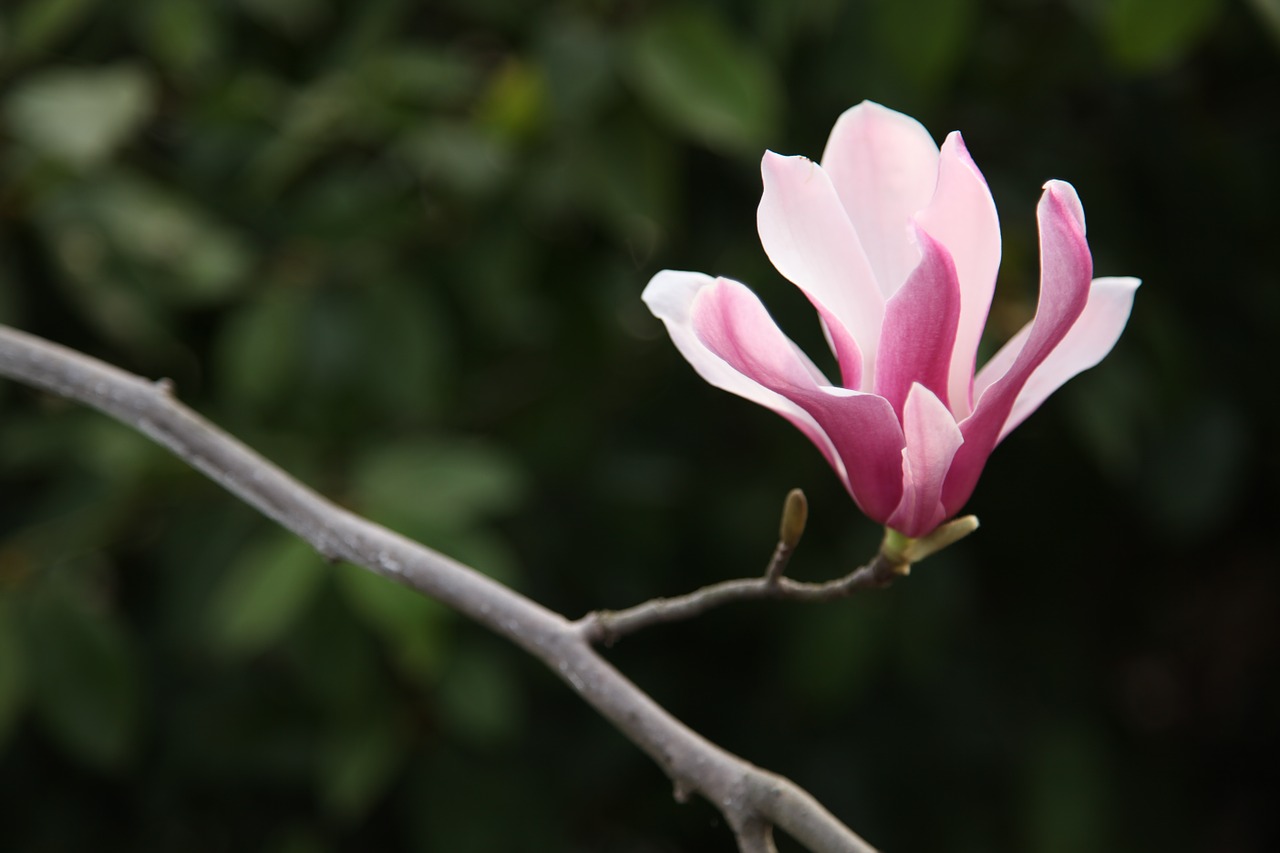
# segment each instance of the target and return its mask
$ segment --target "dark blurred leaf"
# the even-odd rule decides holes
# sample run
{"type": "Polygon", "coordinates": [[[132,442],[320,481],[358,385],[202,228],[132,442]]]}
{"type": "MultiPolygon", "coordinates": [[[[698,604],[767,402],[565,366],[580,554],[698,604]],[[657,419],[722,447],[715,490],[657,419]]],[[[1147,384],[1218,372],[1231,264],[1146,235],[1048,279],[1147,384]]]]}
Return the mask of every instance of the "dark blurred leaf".
{"type": "Polygon", "coordinates": [[[1181,418],[1167,420],[1162,432],[1147,450],[1144,506],[1161,532],[1173,539],[1190,539],[1210,532],[1235,516],[1235,498],[1250,466],[1252,438],[1243,419],[1233,405],[1219,401],[1205,401],[1181,418]]]}
{"type": "Polygon", "coordinates": [[[1251,5],[1253,6],[1264,23],[1271,31],[1273,36],[1280,42],[1280,0],[1250,0],[1251,5]]]}
{"type": "Polygon", "coordinates": [[[263,650],[286,634],[299,618],[318,590],[326,574],[322,560],[309,546],[296,537],[282,531],[246,549],[235,564],[229,567],[209,603],[210,646],[221,653],[237,656],[251,656],[263,650]]]}
{"type": "Polygon", "coordinates": [[[783,649],[783,674],[789,691],[798,699],[818,708],[843,709],[853,696],[861,696],[868,685],[870,675],[885,664],[883,653],[891,624],[887,620],[893,615],[885,608],[857,602],[851,602],[815,609],[799,620],[780,638],[783,649]]]}
{"type": "Polygon", "coordinates": [[[874,5],[875,45],[886,54],[897,74],[905,76],[919,88],[927,89],[943,84],[955,66],[972,46],[978,14],[975,0],[879,0],[874,5]]]}
{"type": "Polygon", "coordinates": [[[120,64],[89,69],[66,68],[45,70],[24,79],[6,96],[3,106],[5,118],[13,135],[42,154],[76,168],[85,169],[100,165],[110,159],[117,149],[131,138],[148,118],[154,107],[154,86],[148,73],[136,64],[120,64]]]}
{"type": "Polygon", "coordinates": [[[259,21],[284,33],[295,37],[303,35],[325,21],[331,14],[331,0],[238,0],[239,5],[259,21]]]}
{"type": "Polygon", "coordinates": [[[250,258],[244,245],[234,233],[212,221],[204,210],[189,200],[133,176],[120,172],[90,183],[82,183],[48,199],[41,217],[68,273],[96,293],[107,287],[130,292],[145,284],[160,303],[199,304],[224,299],[244,283],[250,258]]]}
{"type": "Polygon", "coordinates": [[[320,755],[317,780],[322,799],[327,810],[344,820],[361,819],[390,783],[393,776],[407,759],[401,734],[393,719],[388,718],[386,707],[365,718],[355,720],[329,735],[320,755]]]}
{"type": "Polygon", "coordinates": [[[223,53],[224,4],[206,2],[202,0],[145,0],[144,10],[139,13],[142,28],[149,48],[169,69],[182,75],[191,75],[207,70],[223,53]]]}
{"type": "Polygon", "coordinates": [[[250,409],[259,409],[273,402],[288,401],[292,395],[288,391],[296,381],[298,366],[303,356],[304,312],[307,292],[296,288],[277,287],[258,291],[253,299],[242,304],[223,324],[217,350],[219,375],[232,399],[250,409]]]}
{"type": "Polygon", "coordinates": [[[757,15],[754,30],[762,35],[771,53],[782,54],[802,35],[830,33],[838,21],[839,15],[850,5],[842,0],[792,0],[786,3],[766,2],[757,4],[755,11],[757,15]]]}
{"type": "Polygon", "coordinates": [[[557,122],[577,127],[589,122],[617,88],[616,68],[617,38],[587,17],[567,14],[548,15],[541,24],[537,51],[539,64],[545,71],[547,78],[547,92],[551,109],[557,122]]]}
{"type": "Polygon", "coordinates": [[[440,710],[451,730],[481,745],[493,745],[509,739],[519,731],[523,718],[522,697],[517,689],[506,658],[484,649],[461,647],[451,657],[447,673],[440,683],[438,690],[440,710]]]}
{"type": "Polygon", "coordinates": [[[598,133],[598,143],[589,160],[581,168],[581,174],[590,188],[589,202],[602,214],[630,249],[636,261],[641,262],[659,245],[664,235],[678,228],[676,201],[678,197],[678,168],[671,147],[644,122],[614,124],[598,133]]]}
{"type": "Polygon", "coordinates": [[[513,507],[523,491],[523,479],[513,462],[501,451],[476,441],[422,440],[375,447],[359,460],[355,472],[354,495],[359,505],[373,516],[436,529],[462,529],[513,507]]]}
{"type": "Polygon", "coordinates": [[[1114,836],[1110,823],[1114,809],[1122,802],[1112,781],[1115,775],[1097,735],[1088,729],[1064,727],[1047,733],[1027,754],[1028,776],[1024,791],[1027,800],[1025,818],[1027,848],[1045,853],[1073,853],[1084,850],[1097,850],[1107,846],[1105,840],[1114,836]]]}
{"type": "Polygon", "coordinates": [[[136,744],[140,721],[140,678],[134,651],[124,629],[114,614],[85,600],[82,590],[50,583],[25,599],[25,648],[29,649],[35,707],[48,733],[77,759],[101,768],[115,767],[128,760],[136,744]]]}
{"type": "Polygon", "coordinates": [[[27,701],[29,689],[26,657],[30,652],[23,646],[17,609],[21,605],[6,595],[0,595],[0,751],[2,751],[27,701]]]}
{"type": "Polygon", "coordinates": [[[356,72],[367,90],[378,93],[389,100],[415,107],[441,107],[461,106],[479,88],[481,77],[476,61],[460,51],[441,45],[433,45],[429,48],[415,45],[399,45],[395,50],[381,51],[367,57],[356,72]]]}
{"type": "Polygon", "coordinates": [[[440,120],[429,122],[396,140],[394,150],[422,179],[433,185],[443,187],[464,196],[482,196],[494,191],[509,174],[513,159],[509,146],[491,135],[467,123],[440,120]]]}
{"type": "Polygon", "coordinates": [[[25,59],[44,52],[63,36],[89,16],[100,0],[42,0],[23,4],[5,28],[5,44],[0,44],[0,55],[9,54],[20,59],[25,59]]]}
{"type": "Polygon", "coordinates": [[[1221,0],[1112,0],[1103,5],[1102,25],[1112,54],[1125,65],[1138,70],[1154,69],[1178,61],[1204,36],[1218,14],[1222,4],[1221,0]]]}
{"type": "Polygon", "coordinates": [[[337,570],[338,585],[353,610],[375,634],[381,638],[403,677],[424,685],[432,684],[436,681],[448,650],[448,627],[453,620],[451,612],[438,602],[392,581],[356,567],[344,566],[337,570]]]}
{"type": "Polygon", "coordinates": [[[630,44],[629,69],[631,79],[652,110],[678,130],[709,145],[728,152],[757,155],[769,140],[780,117],[780,88],[769,64],[721,21],[701,7],[678,7],[654,16],[635,33],[630,44]]]}
{"type": "Polygon", "coordinates": [[[491,78],[486,91],[478,104],[476,113],[479,123],[502,138],[518,140],[529,136],[547,120],[547,87],[545,77],[540,68],[533,64],[512,60],[504,64],[491,78]]]}
{"type": "Polygon", "coordinates": [[[268,838],[260,849],[262,853],[329,853],[334,849],[332,845],[326,842],[321,832],[312,826],[304,825],[289,826],[278,829],[268,838]]]}

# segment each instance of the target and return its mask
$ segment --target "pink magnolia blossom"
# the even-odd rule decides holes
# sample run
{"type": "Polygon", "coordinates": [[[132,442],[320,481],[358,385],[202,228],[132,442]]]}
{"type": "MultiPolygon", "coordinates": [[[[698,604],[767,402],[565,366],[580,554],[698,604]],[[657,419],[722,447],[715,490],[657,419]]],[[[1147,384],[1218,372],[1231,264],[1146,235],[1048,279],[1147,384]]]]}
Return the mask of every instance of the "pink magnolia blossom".
{"type": "Polygon", "coordinates": [[[1093,278],[1082,207],[1071,184],[1048,181],[1038,206],[1041,265],[1040,292],[1036,315],[975,373],[978,344],[991,303],[1001,251],[999,224],[991,193],[956,131],[939,148],[917,120],[867,101],[842,114],[830,136],[820,165],[805,158],[765,153],[758,229],[764,249],[778,271],[800,288],[815,308],[839,366],[840,381],[833,384],[777,326],[757,297],[743,283],[693,272],[662,271],[649,282],[643,299],[697,372],[710,383],[772,409],[798,427],[822,452],[863,513],[908,537],[922,537],[956,514],[969,498],[995,446],[1069,378],[1099,362],[1111,350],[1127,322],[1138,281],[1132,278],[1093,278]]]}

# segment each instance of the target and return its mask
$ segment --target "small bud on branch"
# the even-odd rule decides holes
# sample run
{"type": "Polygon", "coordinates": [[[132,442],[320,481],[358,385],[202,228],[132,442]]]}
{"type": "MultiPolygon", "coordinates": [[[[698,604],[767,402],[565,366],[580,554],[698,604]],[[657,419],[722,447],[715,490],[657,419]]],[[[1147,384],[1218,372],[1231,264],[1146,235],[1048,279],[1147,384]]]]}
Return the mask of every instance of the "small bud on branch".
{"type": "Polygon", "coordinates": [[[808,508],[806,496],[801,489],[795,488],[790,491],[785,500],[780,527],[779,542],[789,548],[795,548],[802,537],[807,523],[808,508]]]}

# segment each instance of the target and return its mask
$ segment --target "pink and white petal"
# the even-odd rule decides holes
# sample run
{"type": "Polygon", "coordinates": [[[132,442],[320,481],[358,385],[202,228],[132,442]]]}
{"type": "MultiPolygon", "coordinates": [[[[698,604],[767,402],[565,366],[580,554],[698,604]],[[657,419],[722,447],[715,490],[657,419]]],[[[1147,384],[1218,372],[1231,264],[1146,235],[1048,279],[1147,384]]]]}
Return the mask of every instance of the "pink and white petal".
{"type": "Polygon", "coordinates": [[[709,350],[740,373],[755,382],[770,388],[780,387],[813,390],[829,384],[799,348],[781,331],[756,295],[745,284],[719,277],[697,293],[690,309],[691,326],[695,335],[709,350]]]}
{"type": "Polygon", "coordinates": [[[785,157],[768,151],[762,160],[763,192],[757,215],[759,233],[764,250],[778,271],[800,288],[820,312],[830,329],[843,373],[871,371],[883,310],[883,299],[857,235],[826,173],[821,167],[804,157],[785,157]],[[852,337],[866,362],[853,372],[846,367],[839,343],[845,336],[834,331],[841,326],[852,337]]]}
{"type": "Polygon", "coordinates": [[[904,484],[902,500],[886,524],[908,537],[919,537],[929,533],[949,516],[941,500],[943,485],[954,456],[964,440],[954,417],[948,408],[932,391],[916,383],[911,389],[905,405],[903,426],[906,445],[902,451],[904,484]]]}
{"type": "Polygon", "coordinates": [[[972,394],[974,400],[979,399],[990,385],[1007,374],[1025,345],[1034,322],[1028,322],[1017,332],[984,364],[975,377],[972,394]]]}
{"type": "Polygon", "coordinates": [[[820,305],[814,303],[820,314],[820,324],[825,339],[830,349],[836,356],[841,372],[841,384],[844,388],[855,390],[859,389],[862,381],[864,365],[860,347],[845,327],[820,305]]]}
{"type": "Polygon", "coordinates": [[[807,414],[834,449],[842,464],[835,466],[856,502],[871,517],[882,522],[900,502],[902,485],[901,452],[905,442],[897,416],[887,401],[877,396],[815,383],[802,356],[776,326],[754,294],[738,283],[722,279],[698,293],[692,308],[692,329],[707,349],[735,371],[789,401],[807,414]]]}
{"type": "MultiPolygon", "coordinates": [[[[770,409],[784,417],[798,428],[816,445],[848,488],[848,483],[843,464],[832,442],[810,414],[798,405],[727,362],[704,342],[694,330],[695,305],[704,302],[702,295],[719,290],[740,290],[746,292],[764,314],[764,308],[742,284],[725,279],[715,279],[702,273],[664,270],[653,277],[645,289],[642,298],[655,316],[664,323],[675,346],[700,376],[710,384],[770,409]]],[[[821,373],[774,325],[769,345],[789,348],[794,363],[787,368],[797,381],[806,382],[814,387],[826,382],[821,373]],[[775,338],[781,338],[784,343],[778,344],[775,338]]]]}
{"type": "Polygon", "coordinates": [[[902,288],[887,301],[875,376],[875,393],[886,398],[900,416],[913,384],[918,382],[946,401],[950,365],[961,308],[961,294],[951,256],[944,245],[917,225],[917,235],[923,257],[902,288]]]}
{"type": "Polygon", "coordinates": [[[959,133],[953,131],[944,142],[939,157],[937,185],[930,203],[918,214],[917,221],[948,250],[955,264],[961,295],[960,313],[945,400],[958,419],[966,417],[972,410],[972,390],[977,350],[990,307],[1001,256],[1001,237],[997,211],[987,183],[971,158],[959,133]]]}
{"type": "Polygon", "coordinates": [[[911,237],[909,219],[928,204],[937,184],[939,149],[927,130],[915,119],[867,100],[843,113],[834,126],[821,159],[823,164],[856,231],[885,298],[893,294],[905,281],[919,259],[919,251],[911,237]]]}
{"type": "Polygon", "coordinates": [[[999,442],[1033,412],[1055,391],[1074,376],[1098,364],[1112,349],[1126,326],[1140,280],[1129,277],[1096,278],[1092,283],[1085,309],[1065,337],[1031,375],[1017,397],[999,436],[999,442]]]}
{"type": "Polygon", "coordinates": [[[832,440],[843,462],[846,487],[856,503],[868,517],[880,523],[885,523],[901,501],[903,487],[902,452],[906,441],[898,417],[887,400],[876,395],[838,388],[825,388],[816,393],[797,394],[792,397],[802,404],[832,440]]]}
{"type": "Polygon", "coordinates": [[[1057,181],[1047,183],[1038,208],[1040,228],[1041,278],[1037,312],[1004,375],[987,374],[982,378],[989,383],[976,402],[973,413],[959,424],[966,440],[956,455],[941,499],[949,513],[954,513],[970,496],[988,456],[1000,438],[1015,401],[1032,374],[1065,337],[1082,313],[1088,300],[1091,282],[1092,260],[1085,237],[1083,216],[1078,197],[1069,183],[1057,181]]]}

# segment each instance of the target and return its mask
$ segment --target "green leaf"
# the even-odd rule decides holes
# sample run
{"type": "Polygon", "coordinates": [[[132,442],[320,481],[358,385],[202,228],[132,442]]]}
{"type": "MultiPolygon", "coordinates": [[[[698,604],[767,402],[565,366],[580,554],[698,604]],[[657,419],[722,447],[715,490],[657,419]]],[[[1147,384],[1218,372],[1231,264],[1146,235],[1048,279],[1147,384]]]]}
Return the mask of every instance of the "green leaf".
{"type": "Polygon", "coordinates": [[[204,211],[186,199],[139,180],[121,178],[103,183],[95,201],[94,218],[104,227],[114,246],[131,260],[146,267],[161,279],[156,290],[161,297],[169,300],[201,304],[226,298],[243,284],[250,261],[247,250],[237,236],[212,221],[204,211]]]}
{"type": "Polygon", "coordinates": [[[236,656],[249,656],[260,652],[286,634],[303,612],[317,591],[325,573],[322,560],[308,545],[292,535],[280,533],[247,549],[229,570],[214,593],[209,612],[212,646],[221,653],[236,656]]]}
{"type": "Polygon", "coordinates": [[[725,24],[706,10],[680,6],[653,18],[640,28],[631,41],[629,56],[630,78],[651,109],[678,130],[714,148],[733,153],[758,154],[773,133],[780,116],[780,87],[767,61],[728,30],[725,24]]]}
{"type": "Polygon", "coordinates": [[[377,93],[391,102],[402,103],[408,106],[437,108],[463,105],[480,86],[482,80],[477,59],[464,52],[445,45],[424,46],[416,44],[401,45],[367,56],[355,71],[365,91],[377,93]]]}
{"type": "Polygon", "coordinates": [[[43,71],[24,80],[4,100],[3,111],[13,135],[44,155],[78,169],[86,169],[103,164],[137,132],[153,111],[155,96],[152,80],[142,68],[131,64],[79,69],[63,68],[43,71]]]}
{"type": "Polygon", "coordinates": [[[242,305],[223,325],[217,344],[217,355],[220,377],[227,383],[233,400],[249,408],[261,409],[268,403],[292,396],[303,348],[303,328],[307,291],[295,288],[276,287],[256,294],[242,305]]]}
{"type": "Polygon", "coordinates": [[[117,767],[130,756],[138,738],[140,718],[140,676],[131,644],[123,628],[111,612],[90,603],[75,588],[50,586],[33,594],[26,603],[25,646],[29,650],[35,706],[40,720],[52,738],[80,760],[101,768],[117,767]]]}
{"type": "Polygon", "coordinates": [[[359,460],[353,489],[361,507],[375,516],[415,528],[460,530],[514,506],[523,492],[523,479],[512,461],[503,452],[478,442],[422,440],[379,446],[359,460]]]}
{"type": "Polygon", "coordinates": [[[1207,31],[1220,10],[1222,0],[1112,0],[1104,4],[1102,22],[1111,52],[1122,64],[1137,70],[1157,69],[1179,61],[1207,31]]]}

